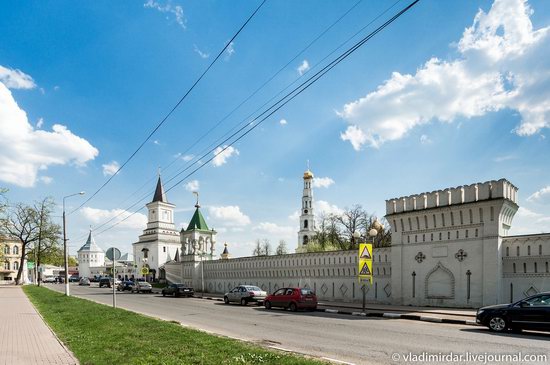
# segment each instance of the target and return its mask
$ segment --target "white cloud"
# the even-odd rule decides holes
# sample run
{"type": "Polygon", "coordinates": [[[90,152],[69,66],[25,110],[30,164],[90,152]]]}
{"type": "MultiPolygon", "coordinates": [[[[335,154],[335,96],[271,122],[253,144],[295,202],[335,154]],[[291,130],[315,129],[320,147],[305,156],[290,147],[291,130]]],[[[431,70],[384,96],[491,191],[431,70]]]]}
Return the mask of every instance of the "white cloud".
{"type": "Polygon", "coordinates": [[[43,118],[39,118],[38,122],[37,120],[36,128],[42,128],[44,121],[44,119],[43,118]]]}
{"type": "Polygon", "coordinates": [[[487,14],[480,10],[475,17],[473,25],[465,30],[458,44],[459,57],[449,61],[432,58],[419,68],[414,75],[394,72],[390,79],[364,97],[346,104],[338,114],[350,124],[347,131],[341,135],[343,140],[349,140],[357,151],[365,143],[373,147],[378,147],[385,142],[401,139],[413,128],[429,123],[434,120],[449,123],[460,117],[471,118],[485,115],[490,112],[508,108],[518,112],[522,119],[514,132],[522,136],[532,135],[550,126],[550,69],[550,27],[533,30],[530,18],[531,10],[524,0],[496,0],[487,14]]]}
{"type": "Polygon", "coordinates": [[[217,147],[213,153],[215,156],[212,162],[215,167],[218,167],[226,163],[229,158],[233,155],[239,155],[239,151],[235,148],[232,146],[225,146],[221,147],[217,147]]]}
{"type": "Polygon", "coordinates": [[[510,160],[516,159],[517,157],[513,155],[506,155],[502,156],[499,156],[494,158],[493,161],[498,163],[503,162],[510,160]]]}
{"type": "Polygon", "coordinates": [[[42,182],[47,185],[48,185],[53,182],[53,178],[48,176],[41,176],[40,175],[39,180],[42,182]]]}
{"type": "Polygon", "coordinates": [[[160,141],[156,140],[155,141],[154,139],[153,144],[157,145],[161,145],[160,141]]]}
{"type": "Polygon", "coordinates": [[[187,191],[194,192],[199,190],[199,181],[197,180],[193,180],[185,184],[185,188],[187,191]]]}
{"type": "Polygon", "coordinates": [[[144,5],[145,8],[150,8],[155,9],[162,13],[170,13],[174,15],[177,23],[184,29],[186,29],[186,19],[181,6],[177,5],[172,5],[172,1],[168,0],[165,5],[161,5],[161,3],[153,0],[148,0],[144,5]]]}
{"type": "Polygon", "coordinates": [[[234,46],[234,42],[230,42],[225,51],[226,53],[226,59],[229,59],[235,52],[234,46]]]}
{"type": "Polygon", "coordinates": [[[132,213],[122,209],[117,209],[107,210],[88,207],[83,207],[80,211],[81,216],[93,224],[103,223],[113,218],[112,224],[122,222],[116,227],[135,229],[144,229],[147,224],[147,216],[141,213],[130,214],[132,213]]]}
{"type": "Polygon", "coordinates": [[[195,45],[194,46],[194,52],[196,52],[201,58],[205,59],[209,57],[211,55],[208,53],[206,53],[202,51],[195,45]]]}
{"type": "Polygon", "coordinates": [[[98,154],[98,150],[86,140],[74,134],[65,126],[58,124],[53,125],[52,131],[36,130],[30,125],[25,111],[19,108],[10,91],[4,84],[0,81],[0,140],[10,142],[0,144],[0,180],[5,182],[24,187],[33,187],[37,179],[37,171],[46,169],[51,165],[63,165],[72,163],[83,166],[87,161],[94,159],[98,154]]]}
{"type": "Polygon", "coordinates": [[[300,216],[300,212],[301,211],[297,210],[292,213],[292,214],[288,216],[289,219],[293,221],[298,221],[300,216]]]}
{"type": "Polygon", "coordinates": [[[280,226],[274,223],[266,222],[262,222],[253,228],[254,231],[256,231],[268,234],[289,237],[294,235],[297,231],[296,227],[284,226],[280,226]]]}
{"type": "Polygon", "coordinates": [[[53,91],[57,91],[61,88],[60,87],[56,85],[56,87],[55,85],[53,89],[55,90],[53,91]]]}
{"type": "Polygon", "coordinates": [[[183,155],[182,157],[180,152],[176,157],[180,157],[183,161],[188,162],[192,160],[195,156],[191,154],[187,155],[183,155]]]}
{"type": "Polygon", "coordinates": [[[250,218],[241,211],[239,206],[211,206],[207,208],[211,216],[216,219],[221,220],[224,225],[229,226],[233,225],[238,226],[244,226],[250,224],[250,218]]]}
{"type": "Polygon", "coordinates": [[[315,214],[320,215],[322,214],[327,215],[339,215],[343,214],[344,211],[335,205],[334,205],[322,200],[317,200],[319,201],[314,201],[314,207],[318,213],[315,214]]]}
{"type": "Polygon", "coordinates": [[[280,125],[287,125],[287,121],[286,119],[282,119],[279,121],[280,125]]]}
{"type": "Polygon", "coordinates": [[[550,185],[547,186],[537,191],[528,197],[526,200],[530,202],[542,202],[547,201],[550,197],[550,185]]]}
{"type": "Polygon", "coordinates": [[[102,165],[103,169],[103,175],[105,176],[109,176],[113,175],[117,172],[120,167],[117,161],[112,161],[111,163],[105,164],[102,165]]]}
{"type": "Polygon", "coordinates": [[[510,235],[527,234],[544,233],[550,231],[550,216],[535,212],[523,207],[520,207],[517,212],[514,221],[510,230],[510,235]]]}
{"type": "Polygon", "coordinates": [[[423,134],[422,136],[421,134],[420,140],[421,144],[425,145],[433,143],[432,142],[432,141],[427,135],[423,134]]]}
{"type": "Polygon", "coordinates": [[[0,65],[0,82],[4,84],[7,88],[12,89],[32,89],[36,87],[36,85],[32,77],[28,75],[17,69],[11,69],[4,67],[0,65]]]}
{"type": "Polygon", "coordinates": [[[327,188],[335,183],[333,179],[329,177],[315,177],[313,180],[313,187],[318,188],[327,188]]]}
{"type": "MultiPolygon", "coordinates": [[[[341,139],[344,141],[350,141],[350,142],[355,150],[360,151],[362,144],[366,143],[367,137],[363,131],[355,125],[352,125],[347,128],[345,132],[340,135],[341,139]]],[[[373,147],[377,147],[373,142],[372,144],[373,147]]]]}
{"type": "Polygon", "coordinates": [[[309,62],[305,59],[304,59],[297,69],[297,71],[299,74],[301,76],[310,69],[310,67],[309,62]]]}
{"type": "Polygon", "coordinates": [[[519,207],[519,208],[516,214],[516,217],[523,218],[529,218],[533,219],[534,218],[539,218],[543,215],[532,211],[527,208],[523,207],[519,207]]]}

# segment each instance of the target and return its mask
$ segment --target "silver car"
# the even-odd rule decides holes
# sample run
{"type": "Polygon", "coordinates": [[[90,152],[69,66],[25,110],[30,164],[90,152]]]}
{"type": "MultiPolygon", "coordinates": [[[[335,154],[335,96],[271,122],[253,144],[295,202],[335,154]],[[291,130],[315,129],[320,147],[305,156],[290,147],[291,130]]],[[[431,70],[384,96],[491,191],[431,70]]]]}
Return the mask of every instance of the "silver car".
{"type": "Polygon", "coordinates": [[[152,293],[152,285],[147,282],[137,281],[133,287],[132,288],[132,293],[152,293]]]}
{"type": "Polygon", "coordinates": [[[255,302],[259,305],[261,305],[265,299],[267,295],[267,293],[258,287],[249,285],[239,285],[224,295],[224,303],[228,304],[231,302],[237,302],[242,305],[246,305],[250,302],[255,302]]]}

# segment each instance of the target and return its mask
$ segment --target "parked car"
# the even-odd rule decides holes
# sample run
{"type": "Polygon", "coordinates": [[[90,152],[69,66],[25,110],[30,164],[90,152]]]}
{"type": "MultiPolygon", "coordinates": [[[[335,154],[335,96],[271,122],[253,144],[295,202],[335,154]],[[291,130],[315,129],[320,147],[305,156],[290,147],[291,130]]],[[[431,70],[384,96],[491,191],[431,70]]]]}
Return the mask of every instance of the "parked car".
{"type": "Polygon", "coordinates": [[[80,279],[79,284],[81,286],[90,286],[90,282],[89,278],[85,277],[84,277],[80,279]]]}
{"type": "Polygon", "coordinates": [[[170,295],[174,295],[175,297],[184,296],[190,297],[194,295],[194,291],[192,287],[189,287],[184,284],[171,284],[166,287],[162,289],[162,294],[163,296],[170,295]]]}
{"type": "Polygon", "coordinates": [[[133,287],[132,290],[133,293],[152,293],[152,285],[147,282],[137,281],[133,287]]]}
{"type": "Polygon", "coordinates": [[[119,283],[118,282],[117,289],[119,291],[124,291],[129,290],[127,291],[132,291],[134,286],[135,285],[133,281],[123,281],[119,283]]]}
{"type": "Polygon", "coordinates": [[[99,288],[105,286],[109,288],[111,288],[112,279],[108,277],[103,277],[99,279],[99,288]]]}
{"type": "Polygon", "coordinates": [[[317,298],[314,292],[308,288],[281,288],[265,298],[264,305],[266,309],[270,309],[273,307],[280,307],[294,311],[301,309],[315,310],[317,307],[317,298]]]}
{"type": "Polygon", "coordinates": [[[71,275],[69,278],[69,282],[79,282],[80,280],[79,276],[77,275],[71,275]]]}
{"type": "Polygon", "coordinates": [[[224,295],[224,303],[228,304],[231,302],[237,302],[242,305],[246,305],[250,302],[255,302],[259,304],[263,303],[263,302],[267,295],[268,294],[257,286],[243,285],[239,285],[224,295]]]}
{"type": "Polygon", "coordinates": [[[54,283],[56,282],[56,278],[52,275],[47,275],[42,278],[42,282],[45,283],[54,283]]]}
{"type": "Polygon", "coordinates": [[[522,329],[550,331],[550,292],[546,292],[537,294],[514,303],[488,306],[478,309],[476,316],[476,322],[487,327],[491,330],[497,332],[502,332],[508,330],[512,330],[521,331],[522,329]]]}

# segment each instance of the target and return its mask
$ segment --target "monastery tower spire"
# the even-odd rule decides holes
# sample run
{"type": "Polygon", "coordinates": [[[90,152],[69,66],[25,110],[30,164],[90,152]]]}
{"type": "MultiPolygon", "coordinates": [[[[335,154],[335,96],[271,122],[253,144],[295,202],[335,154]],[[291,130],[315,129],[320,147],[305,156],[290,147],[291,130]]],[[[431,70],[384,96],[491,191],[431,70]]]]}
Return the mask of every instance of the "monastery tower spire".
{"type": "Polygon", "coordinates": [[[298,233],[298,240],[299,244],[298,247],[305,245],[315,236],[315,220],[313,208],[313,195],[312,184],[314,176],[309,167],[309,160],[307,164],[307,169],[304,173],[303,178],[304,183],[300,221],[300,229],[298,233]]]}

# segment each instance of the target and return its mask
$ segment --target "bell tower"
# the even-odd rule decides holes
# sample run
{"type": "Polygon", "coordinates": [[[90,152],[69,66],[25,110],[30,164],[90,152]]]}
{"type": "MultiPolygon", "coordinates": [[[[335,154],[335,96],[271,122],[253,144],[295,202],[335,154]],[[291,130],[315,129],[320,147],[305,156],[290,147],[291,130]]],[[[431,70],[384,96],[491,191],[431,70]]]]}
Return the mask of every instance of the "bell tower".
{"type": "Polygon", "coordinates": [[[300,219],[300,229],[298,233],[298,247],[305,245],[311,241],[315,234],[315,220],[313,208],[313,195],[312,184],[314,176],[309,167],[309,162],[308,165],[308,169],[304,172],[303,177],[304,186],[303,191],[301,212],[300,219]]]}

